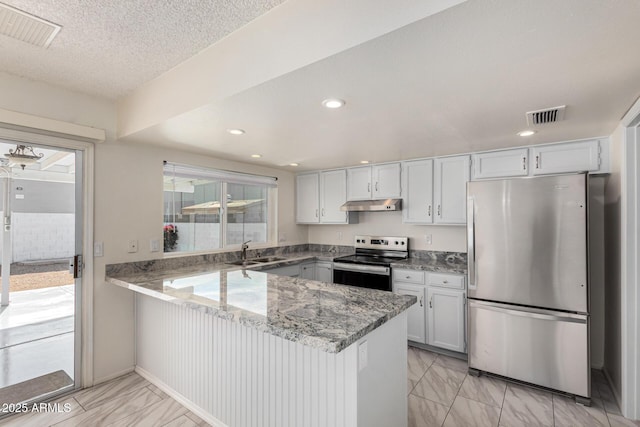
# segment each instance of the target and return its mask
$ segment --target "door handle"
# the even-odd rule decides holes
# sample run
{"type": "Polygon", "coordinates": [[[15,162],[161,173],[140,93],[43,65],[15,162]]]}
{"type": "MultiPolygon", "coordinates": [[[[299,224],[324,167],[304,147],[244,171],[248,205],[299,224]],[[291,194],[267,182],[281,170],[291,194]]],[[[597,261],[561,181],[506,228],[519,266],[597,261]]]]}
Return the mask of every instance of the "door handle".
{"type": "Polygon", "coordinates": [[[322,208],[322,215],[324,218],[325,214],[325,208],[322,208]]]}
{"type": "Polygon", "coordinates": [[[429,308],[433,308],[432,301],[433,297],[431,297],[429,303],[429,308]]]}
{"type": "Polygon", "coordinates": [[[372,192],[371,191],[371,183],[368,183],[367,190],[368,193],[372,192]]]}
{"type": "Polygon", "coordinates": [[[425,297],[421,296],[420,299],[419,303],[421,308],[422,306],[423,308],[423,298],[425,297]]]}
{"type": "Polygon", "coordinates": [[[467,200],[467,241],[468,249],[467,247],[468,265],[468,288],[475,290],[476,288],[476,274],[475,251],[475,226],[474,203],[474,199],[470,196],[467,200]]]}
{"type": "Polygon", "coordinates": [[[439,204],[437,208],[437,214],[440,218],[441,216],[441,205],[439,204]]]}
{"type": "Polygon", "coordinates": [[[536,155],[536,162],[535,166],[537,170],[538,169],[540,168],[539,158],[539,155],[536,155]]]}
{"type": "Polygon", "coordinates": [[[82,276],[82,272],[83,262],[82,255],[76,255],[70,260],[69,265],[69,272],[73,274],[73,278],[76,279],[81,277],[82,276]]]}
{"type": "Polygon", "coordinates": [[[319,215],[319,211],[317,208],[315,211],[315,216],[318,217],[319,215]]]}
{"type": "Polygon", "coordinates": [[[527,171],[526,170],[526,156],[523,156],[522,160],[523,162],[522,167],[523,165],[523,170],[527,171]]]}
{"type": "Polygon", "coordinates": [[[431,205],[428,205],[428,217],[431,217],[431,205]]]}
{"type": "Polygon", "coordinates": [[[378,182],[376,182],[375,185],[375,190],[377,193],[378,189],[378,182]]]}

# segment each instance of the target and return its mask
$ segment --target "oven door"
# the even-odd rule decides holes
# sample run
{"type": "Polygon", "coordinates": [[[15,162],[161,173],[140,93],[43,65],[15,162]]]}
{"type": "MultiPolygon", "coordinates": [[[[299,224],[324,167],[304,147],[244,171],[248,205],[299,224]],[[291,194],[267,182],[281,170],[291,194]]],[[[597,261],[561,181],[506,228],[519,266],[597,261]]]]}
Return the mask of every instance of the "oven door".
{"type": "Polygon", "coordinates": [[[379,290],[392,291],[391,281],[390,267],[357,264],[353,264],[334,262],[333,269],[333,282],[335,283],[379,290]]]}

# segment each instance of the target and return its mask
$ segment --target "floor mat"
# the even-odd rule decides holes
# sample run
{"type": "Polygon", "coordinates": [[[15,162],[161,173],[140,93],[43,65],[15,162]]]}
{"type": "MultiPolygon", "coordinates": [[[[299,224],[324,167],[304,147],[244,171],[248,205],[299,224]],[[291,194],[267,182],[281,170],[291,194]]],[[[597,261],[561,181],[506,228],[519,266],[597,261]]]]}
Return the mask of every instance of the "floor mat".
{"type": "Polygon", "coordinates": [[[0,402],[4,404],[16,404],[30,400],[35,398],[61,389],[62,388],[73,384],[73,380],[62,370],[54,372],[0,389],[0,402]]]}

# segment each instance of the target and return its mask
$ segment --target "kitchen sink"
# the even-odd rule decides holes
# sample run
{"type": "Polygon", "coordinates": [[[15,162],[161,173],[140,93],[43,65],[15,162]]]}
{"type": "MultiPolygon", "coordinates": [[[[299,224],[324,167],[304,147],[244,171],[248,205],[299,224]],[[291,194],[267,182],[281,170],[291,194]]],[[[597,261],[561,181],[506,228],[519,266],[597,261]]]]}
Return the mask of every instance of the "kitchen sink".
{"type": "Polygon", "coordinates": [[[287,258],[277,257],[273,256],[275,257],[269,257],[255,258],[250,260],[250,262],[263,263],[273,262],[278,261],[282,261],[286,259],[287,258]]]}
{"type": "Polygon", "coordinates": [[[229,264],[241,266],[246,266],[258,264],[259,262],[251,260],[252,261],[247,260],[247,261],[238,260],[240,261],[235,261],[227,263],[229,264]]]}

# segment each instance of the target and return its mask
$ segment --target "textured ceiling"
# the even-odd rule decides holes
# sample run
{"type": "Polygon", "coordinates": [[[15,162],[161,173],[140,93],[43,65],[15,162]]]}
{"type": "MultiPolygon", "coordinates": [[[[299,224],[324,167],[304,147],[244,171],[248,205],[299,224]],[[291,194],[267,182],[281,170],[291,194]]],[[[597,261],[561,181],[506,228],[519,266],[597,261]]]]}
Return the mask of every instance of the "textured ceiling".
{"type": "Polygon", "coordinates": [[[64,27],[47,50],[0,35],[0,70],[16,75],[58,85],[89,94],[117,99],[197,53],[281,3],[283,0],[102,0],[2,0],[2,2],[60,25],[64,27]]]}

